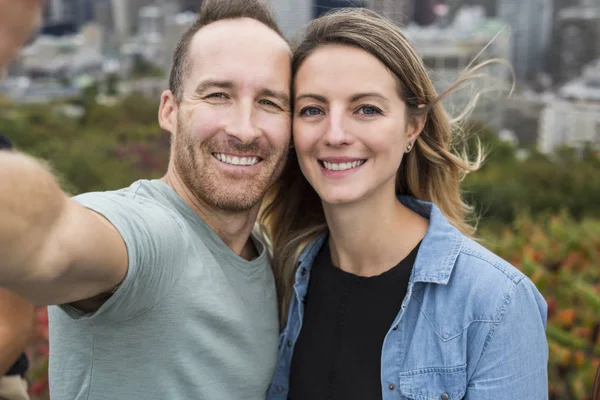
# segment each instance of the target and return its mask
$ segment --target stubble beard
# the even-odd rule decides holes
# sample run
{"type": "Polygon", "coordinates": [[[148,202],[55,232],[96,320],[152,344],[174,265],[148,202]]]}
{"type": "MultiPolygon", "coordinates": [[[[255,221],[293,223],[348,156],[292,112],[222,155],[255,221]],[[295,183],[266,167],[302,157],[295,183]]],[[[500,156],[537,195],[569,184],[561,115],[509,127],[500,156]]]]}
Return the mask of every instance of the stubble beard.
{"type": "Polygon", "coordinates": [[[174,142],[173,158],[175,169],[182,180],[195,197],[204,204],[220,212],[233,213],[239,213],[249,211],[261,202],[266,193],[271,186],[280,177],[287,159],[287,146],[283,149],[277,149],[256,143],[245,145],[240,143],[234,139],[223,141],[215,138],[206,140],[199,144],[194,141],[193,136],[178,117],[178,132],[174,142]],[[238,178],[224,175],[219,169],[215,168],[215,162],[220,162],[213,157],[212,152],[230,153],[259,154],[263,159],[259,166],[260,170],[254,174],[238,178]]]}

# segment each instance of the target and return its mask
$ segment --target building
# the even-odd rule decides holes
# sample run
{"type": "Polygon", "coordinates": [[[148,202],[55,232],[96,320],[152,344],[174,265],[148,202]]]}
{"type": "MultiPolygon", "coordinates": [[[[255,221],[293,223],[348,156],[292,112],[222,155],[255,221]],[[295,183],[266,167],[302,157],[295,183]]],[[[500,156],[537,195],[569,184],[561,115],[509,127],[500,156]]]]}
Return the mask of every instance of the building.
{"type": "Polygon", "coordinates": [[[154,0],[112,0],[113,19],[116,33],[121,41],[125,41],[131,36],[136,34],[138,30],[139,14],[140,9],[146,6],[154,4],[154,0]]]}
{"type": "Polygon", "coordinates": [[[82,89],[73,85],[64,85],[58,82],[37,82],[23,77],[0,83],[0,92],[12,101],[16,103],[52,103],[62,99],[71,99],[80,97],[82,93],[82,89]]]}
{"type": "Polygon", "coordinates": [[[353,7],[359,7],[368,8],[368,0],[314,0],[313,5],[313,17],[316,18],[324,14],[333,9],[353,7]]]}
{"type": "Polygon", "coordinates": [[[504,117],[502,129],[506,131],[512,132],[519,146],[525,148],[535,147],[537,145],[539,128],[542,111],[545,109],[548,97],[553,97],[549,94],[542,94],[532,91],[523,91],[519,93],[515,93],[508,98],[503,100],[504,117]]]}
{"type": "Polygon", "coordinates": [[[19,61],[24,75],[36,78],[48,78],[69,81],[76,77],[86,76],[95,79],[103,78],[103,66],[105,59],[101,52],[102,44],[102,34],[98,27],[90,24],[79,34],[58,37],[41,35],[29,46],[22,50],[19,61]]]}
{"type": "Polygon", "coordinates": [[[359,6],[368,8],[390,19],[400,25],[406,25],[410,20],[413,0],[327,0],[269,0],[267,1],[273,10],[283,33],[287,38],[292,39],[313,19],[332,9],[359,6]]]}
{"type": "Polygon", "coordinates": [[[534,80],[543,70],[546,53],[549,48],[552,30],[552,16],[553,0],[530,0],[519,2],[511,0],[497,0],[497,17],[505,21],[511,28],[513,46],[510,59],[515,71],[517,81],[525,82],[534,80]]]}
{"type": "Polygon", "coordinates": [[[99,24],[103,29],[106,34],[110,34],[114,33],[115,27],[113,15],[112,4],[111,0],[96,0],[94,3],[94,10],[95,22],[99,24]]]}
{"type": "Polygon", "coordinates": [[[581,7],[567,8],[562,10],[558,13],[557,28],[558,32],[557,36],[560,55],[558,66],[558,70],[554,72],[558,82],[566,82],[577,78],[581,73],[584,66],[597,58],[600,54],[600,7],[581,7]]]}
{"type": "Polygon", "coordinates": [[[187,11],[187,12],[180,13],[174,16],[168,16],[165,18],[164,33],[162,44],[164,48],[163,57],[160,63],[165,71],[169,71],[172,63],[172,54],[176,47],[176,46],[184,32],[194,23],[198,16],[197,13],[187,11]]]}
{"type": "Polygon", "coordinates": [[[310,22],[313,17],[314,10],[313,7],[313,0],[270,0],[269,3],[275,15],[283,34],[289,39],[294,38],[301,30],[304,27],[310,22]]]}
{"type": "Polygon", "coordinates": [[[202,4],[202,0],[176,0],[179,2],[180,6],[180,11],[182,12],[186,12],[186,11],[195,13],[199,13],[200,8],[202,4]]]}
{"type": "Polygon", "coordinates": [[[93,20],[94,18],[94,5],[92,0],[49,0],[46,4],[44,14],[46,24],[67,23],[71,23],[79,27],[93,20]]]}
{"type": "Polygon", "coordinates": [[[584,68],[583,74],[578,78],[564,85],[559,91],[557,96],[548,102],[542,113],[540,120],[538,140],[538,147],[541,152],[550,153],[559,147],[564,146],[580,149],[587,145],[591,145],[600,151],[600,59],[598,59],[584,68]]]}
{"type": "Polygon", "coordinates": [[[164,32],[164,17],[163,8],[156,5],[150,5],[140,8],[138,15],[139,19],[138,24],[138,35],[144,36],[149,35],[158,35],[162,36],[164,32]]]}
{"type": "Polygon", "coordinates": [[[412,21],[412,0],[365,0],[364,3],[366,7],[389,19],[402,26],[406,25],[412,21]]]}
{"type": "Polygon", "coordinates": [[[478,5],[484,7],[486,16],[490,18],[497,17],[498,15],[498,3],[503,0],[469,0],[469,4],[474,5],[478,5]]]}
{"type": "MultiPolygon", "coordinates": [[[[450,26],[444,27],[433,25],[423,27],[413,24],[406,28],[404,32],[414,45],[430,72],[431,77],[439,94],[445,91],[468,67],[483,49],[485,49],[473,65],[495,58],[508,59],[511,52],[511,41],[510,30],[503,22],[496,19],[484,18],[485,10],[480,7],[463,7],[450,26]]],[[[443,103],[447,111],[453,116],[458,116],[480,95],[472,117],[485,122],[496,128],[502,128],[504,114],[502,98],[506,96],[511,85],[510,70],[502,64],[494,63],[478,71],[485,74],[485,78],[475,79],[455,90],[443,103]]]]}
{"type": "Polygon", "coordinates": [[[50,23],[61,22],[65,20],[67,15],[66,5],[64,0],[49,0],[46,4],[45,10],[44,11],[44,15],[45,23],[50,23]]]}
{"type": "Polygon", "coordinates": [[[435,11],[435,7],[436,3],[434,0],[414,0],[412,10],[412,20],[416,23],[421,26],[427,26],[435,22],[437,18],[435,11]]]}

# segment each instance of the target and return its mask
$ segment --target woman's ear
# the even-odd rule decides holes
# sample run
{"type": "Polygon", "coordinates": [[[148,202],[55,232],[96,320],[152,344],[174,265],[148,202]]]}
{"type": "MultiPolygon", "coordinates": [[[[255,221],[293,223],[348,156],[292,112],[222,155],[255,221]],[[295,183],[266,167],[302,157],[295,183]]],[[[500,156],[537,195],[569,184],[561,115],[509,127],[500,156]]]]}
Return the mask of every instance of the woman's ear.
{"type": "Polygon", "coordinates": [[[413,143],[414,143],[424,128],[427,118],[427,114],[423,115],[410,117],[410,120],[407,127],[407,141],[413,143]]]}

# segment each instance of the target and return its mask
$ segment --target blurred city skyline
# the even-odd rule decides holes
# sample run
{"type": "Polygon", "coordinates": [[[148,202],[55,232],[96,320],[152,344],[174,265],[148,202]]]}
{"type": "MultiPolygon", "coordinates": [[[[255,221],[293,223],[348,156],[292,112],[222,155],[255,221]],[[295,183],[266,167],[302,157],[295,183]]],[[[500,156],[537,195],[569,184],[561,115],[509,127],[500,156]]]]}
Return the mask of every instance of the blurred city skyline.
{"type": "MultiPolygon", "coordinates": [[[[380,13],[398,24],[415,46],[429,70],[438,91],[442,91],[479,55],[478,62],[496,58],[509,61],[515,71],[516,89],[508,101],[506,97],[513,81],[510,69],[500,64],[495,64],[484,70],[492,79],[476,82],[453,95],[445,105],[452,114],[460,113],[478,91],[486,94],[471,117],[493,126],[502,137],[518,146],[536,145],[541,151],[549,152],[560,146],[582,147],[589,143],[600,148],[600,0],[530,0],[520,3],[509,0],[265,0],[272,7],[284,34],[290,39],[313,19],[332,9],[344,7],[365,7],[380,13]]],[[[0,91],[16,102],[43,102],[74,96],[90,84],[100,84],[111,96],[136,92],[155,97],[164,88],[171,61],[171,54],[180,36],[194,20],[202,2],[195,0],[48,0],[44,12],[44,24],[10,69],[10,77],[0,87],[0,91]]]]}

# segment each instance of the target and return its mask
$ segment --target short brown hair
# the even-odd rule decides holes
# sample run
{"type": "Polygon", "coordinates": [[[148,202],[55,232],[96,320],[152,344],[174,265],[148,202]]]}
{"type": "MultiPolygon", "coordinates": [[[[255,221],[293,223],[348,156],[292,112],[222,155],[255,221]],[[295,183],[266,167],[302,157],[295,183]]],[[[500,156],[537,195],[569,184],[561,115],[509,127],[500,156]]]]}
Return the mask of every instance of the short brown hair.
{"type": "Polygon", "coordinates": [[[267,26],[285,40],[269,7],[260,0],[204,0],[200,9],[199,16],[192,26],[185,32],[179,41],[174,51],[169,83],[169,88],[179,102],[183,94],[183,80],[190,67],[190,63],[188,59],[189,50],[189,46],[194,36],[199,30],[208,25],[215,22],[229,19],[248,18],[253,19],[267,26]]]}

